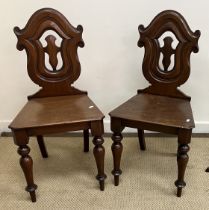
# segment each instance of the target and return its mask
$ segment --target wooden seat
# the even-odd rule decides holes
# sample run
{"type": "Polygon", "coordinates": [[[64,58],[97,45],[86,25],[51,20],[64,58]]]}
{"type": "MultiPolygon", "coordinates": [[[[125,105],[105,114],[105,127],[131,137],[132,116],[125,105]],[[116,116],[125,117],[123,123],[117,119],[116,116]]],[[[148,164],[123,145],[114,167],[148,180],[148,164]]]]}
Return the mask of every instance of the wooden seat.
{"type": "Polygon", "coordinates": [[[30,136],[37,136],[37,140],[43,157],[47,159],[48,155],[43,138],[43,134],[48,134],[62,132],[83,130],[84,138],[84,152],[89,152],[89,129],[94,137],[93,142],[95,146],[93,152],[95,157],[98,173],[97,178],[100,184],[100,190],[104,190],[104,181],[106,177],[104,170],[104,155],[105,151],[102,145],[104,141],[102,137],[104,132],[103,123],[104,116],[87,95],[87,91],[80,91],[71,85],[78,79],[81,69],[77,53],[77,48],[84,46],[82,35],[83,29],[81,25],[78,25],[77,28],[73,27],[63,15],[54,9],[44,8],[34,13],[29,20],[24,29],[20,29],[15,26],[14,31],[18,39],[17,50],[26,50],[28,58],[28,73],[33,82],[34,82],[42,88],[36,93],[28,97],[29,100],[13,121],[9,126],[12,130],[14,138],[14,143],[19,146],[18,151],[20,157],[20,164],[24,173],[27,183],[26,191],[30,193],[31,199],[34,203],[36,200],[35,190],[38,188],[33,179],[33,163],[32,159],[29,155],[30,149],[28,145],[30,136]]]}
{"type": "Polygon", "coordinates": [[[180,197],[182,193],[182,188],[186,186],[184,179],[185,170],[188,160],[189,144],[191,140],[192,129],[195,127],[190,102],[190,97],[181,92],[177,87],[186,82],[190,73],[190,63],[189,61],[191,52],[198,52],[198,40],[200,36],[200,31],[192,32],[184,18],[176,11],[169,10],[160,12],[146,28],[142,25],[139,26],[140,39],[137,46],[145,48],[145,54],[142,67],[144,75],[151,85],[143,90],[138,90],[138,94],[121,105],[110,113],[111,121],[111,129],[113,132],[112,139],[113,141],[112,148],[114,163],[114,168],[112,172],[114,176],[114,180],[116,187],[119,183],[119,177],[122,172],[120,168],[120,163],[123,147],[121,142],[123,137],[121,133],[125,127],[137,128],[138,132],[139,142],[141,150],[146,150],[146,145],[144,135],[144,130],[148,130],[169,133],[178,135],[178,150],[177,155],[178,173],[178,177],[175,183],[177,190],[177,196],[180,197]],[[176,39],[176,48],[172,42],[176,39]],[[159,40],[163,38],[163,43],[159,40]],[[167,32],[171,33],[169,36],[167,32]]]}
{"type": "Polygon", "coordinates": [[[181,99],[155,95],[144,93],[146,94],[139,94],[133,97],[129,100],[111,112],[110,115],[124,120],[129,120],[137,122],[142,124],[146,123],[145,127],[155,125],[170,127],[175,128],[183,128],[188,129],[195,128],[190,102],[186,100],[181,99]]]}
{"type": "Polygon", "coordinates": [[[102,120],[104,116],[94,103],[91,101],[87,95],[73,95],[71,96],[63,96],[43,98],[38,98],[28,101],[27,103],[10,125],[11,129],[30,128],[35,128],[39,127],[52,126],[72,124],[83,122],[89,122],[93,121],[102,120]]]}

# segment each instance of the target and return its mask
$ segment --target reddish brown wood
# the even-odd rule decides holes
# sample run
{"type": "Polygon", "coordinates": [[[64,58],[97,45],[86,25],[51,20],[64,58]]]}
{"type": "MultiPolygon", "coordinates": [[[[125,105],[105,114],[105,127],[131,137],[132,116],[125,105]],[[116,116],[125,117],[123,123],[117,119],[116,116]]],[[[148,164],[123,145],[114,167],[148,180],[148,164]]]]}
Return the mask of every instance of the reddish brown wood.
{"type": "Polygon", "coordinates": [[[101,135],[102,133],[103,135],[104,131],[103,121],[99,120],[101,121],[92,121],[91,124],[91,132],[94,137],[93,142],[93,143],[95,146],[93,150],[94,156],[97,164],[98,174],[96,177],[100,184],[100,190],[103,191],[104,189],[104,180],[106,179],[106,175],[104,172],[104,160],[105,150],[103,146],[102,145],[104,141],[104,140],[101,135]]]}
{"type": "Polygon", "coordinates": [[[119,177],[122,173],[122,170],[120,168],[121,155],[123,150],[123,146],[121,142],[123,138],[122,134],[120,133],[113,133],[112,137],[113,143],[111,149],[112,149],[113,157],[114,168],[112,172],[112,173],[114,176],[114,182],[115,186],[118,186],[119,184],[119,177]]]}
{"type": "Polygon", "coordinates": [[[18,129],[19,128],[33,128],[39,127],[39,125],[45,126],[62,125],[63,123],[68,124],[84,122],[89,122],[89,120],[102,119],[104,116],[98,109],[91,99],[86,95],[80,94],[82,95],[62,96],[53,97],[37,98],[32,99],[34,100],[29,100],[23,108],[18,114],[11,124],[10,127],[18,129]]]}
{"type": "Polygon", "coordinates": [[[44,52],[48,53],[49,57],[49,62],[51,65],[53,69],[53,71],[55,71],[56,73],[58,62],[57,55],[60,50],[60,48],[56,46],[55,40],[56,42],[56,37],[55,37],[52,35],[48,35],[45,40],[46,40],[47,44],[47,47],[44,48],[44,52]]]}
{"type": "Polygon", "coordinates": [[[182,192],[182,188],[186,186],[186,184],[184,180],[184,177],[185,171],[189,158],[187,154],[187,153],[189,150],[189,146],[186,144],[180,144],[178,148],[177,158],[178,168],[178,179],[175,183],[175,184],[177,188],[177,196],[180,197],[181,197],[182,192]]]}
{"type": "Polygon", "coordinates": [[[21,156],[21,164],[27,183],[26,189],[30,194],[32,202],[36,201],[35,191],[37,187],[33,182],[32,159],[28,154],[30,150],[27,145],[29,136],[37,136],[37,140],[43,157],[48,157],[42,135],[61,132],[83,130],[84,132],[84,150],[86,153],[89,149],[89,137],[88,130],[90,129],[94,138],[93,142],[95,146],[94,150],[94,154],[98,171],[97,179],[99,179],[100,189],[104,191],[104,181],[106,177],[104,170],[104,157],[105,151],[102,145],[104,141],[102,137],[104,132],[103,125],[103,120],[104,116],[98,108],[87,95],[87,92],[78,90],[72,86],[73,82],[77,80],[80,74],[80,63],[78,59],[77,50],[78,46],[83,47],[84,43],[82,37],[83,28],[80,25],[76,28],[71,25],[63,15],[54,9],[44,8],[34,13],[29,20],[24,29],[15,28],[14,31],[18,39],[17,48],[20,50],[26,49],[28,60],[28,73],[31,79],[37,84],[42,87],[40,91],[28,97],[29,100],[9,126],[13,130],[15,144],[19,146],[18,152],[21,156]],[[51,30],[55,32],[62,38],[61,45],[57,46],[55,36],[50,34],[46,38],[47,45],[44,47],[40,41],[40,39],[45,32],[51,30]],[[63,62],[62,68],[58,69],[58,60],[57,55],[60,51],[63,62]],[[47,68],[45,62],[45,54],[48,54],[49,60],[52,70],[47,68]]]}
{"type": "Polygon", "coordinates": [[[19,51],[24,49],[27,51],[28,61],[28,73],[33,82],[39,85],[42,89],[35,94],[29,97],[29,99],[33,98],[51,96],[69,95],[76,94],[86,94],[86,92],[78,90],[72,86],[72,83],[76,81],[80,74],[80,63],[78,59],[77,50],[78,46],[83,48],[84,44],[82,37],[83,29],[81,25],[78,25],[77,28],[73,27],[63,15],[55,10],[48,8],[43,9],[39,10],[32,15],[25,27],[26,28],[21,29],[17,27],[14,28],[14,31],[18,39],[17,48],[19,51]],[[62,38],[61,47],[57,47],[55,41],[56,38],[52,35],[46,36],[47,47],[43,47],[40,41],[41,37],[46,30],[52,30],[58,34],[62,38]],[[63,65],[59,71],[56,69],[57,63],[57,53],[60,52],[63,60],[63,65]],[[45,62],[45,51],[49,56],[49,62],[54,70],[52,72],[46,67],[45,62]]]}
{"type": "Polygon", "coordinates": [[[177,196],[180,197],[181,197],[182,191],[182,187],[183,189],[186,185],[186,181],[185,183],[184,178],[186,168],[189,158],[187,152],[188,152],[190,148],[188,144],[191,142],[191,138],[192,130],[183,129],[179,129],[178,138],[178,148],[177,155],[178,173],[178,178],[175,182],[175,184],[177,188],[177,196]]]}
{"type": "Polygon", "coordinates": [[[15,144],[19,146],[17,153],[21,156],[20,161],[20,165],[22,169],[26,179],[27,185],[25,189],[26,191],[30,193],[31,198],[32,202],[36,202],[36,197],[35,190],[37,189],[37,185],[35,183],[34,185],[33,172],[33,161],[31,157],[29,155],[30,149],[27,145],[29,141],[29,138],[25,130],[17,130],[17,131],[13,133],[14,137],[14,140],[15,144]]]}
{"type": "Polygon", "coordinates": [[[113,132],[112,138],[113,142],[111,149],[112,149],[113,159],[114,169],[113,167],[112,173],[114,176],[114,182],[115,186],[118,186],[119,184],[119,177],[122,173],[120,166],[121,157],[123,149],[123,146],[121,142],[123,138],[122,134],[121,133],[124,128],[124,126],[122,126],[120,119],[115,118],[111,118],[111,129],[113,132]]]}
{"type": "Polygon", "coordinates": [[[198,52],[198,40],[200,36],[200,31],[192,32],[184,18],[177,11],[168,10],[162,12],[156,16],[146,29],[142,24],[139,27],[140,38],[138,44],[139,47],[145,47],[145,54],[143,62],[143,73],[145,77],[151,84],[149,87],[142,90],[138,90],[138,94],[127,101],[118,107],[110,113],[111,119],[111,129],[113,133],[113,143],[112,148],[114,163],[113,173],[115,180],[115,185],[119,185],[119,177],[121,173],[120,164],[122,149],[123,147],[121,142],[122,138],[121,132],[125,127],[138,128],[139,141],[141,150],[146,149],[143,130],[147,130],[170,133],[178,135],[178,141],[179,143],[177,159],[178,167],[178,178],[175,184],[177,188],[177,196],[181,196],[182,189],[186,184],[184,180],[185,171],[188,160],[188,156],[189,146],[192,130],[195,127],[190,102],[190,97],[187,96],[177,88],[187,81],[190,73],[190,56],[191,52],[198,52]],[[167,31],[172,32],[179,42],[174,50],[171,45],[173,40],[170,36],[164,37],[164,46],[160,47],[159,38],[167,31]],[[164,69],[159,68],[159,63],[160,53],[164,55],[162,62],[164,69]],[[175,56],[173,68],[168,70],[171,63],[171,54],[175,56]]]}
{"type": "Polygon", "coordinates": [[[178,98],[174,98],[144,93],[143,95],[142,93],[134,96],[130,99],[111,112],[111,116],[121,118],[128,120],[137,121],[142,123],[163,125],[163,126],[179,128],[180,127],[189,129],[194,127],[194,120],[192,115],[192,111],[190,103],[188,100],[183,100],[178,98]]]}
{"type": "Polygon", "coordinates": [[[104,191],[104,181],[106,177],[106,175],[104,173],[104,160],[105,150],[103,146],[102,145],[104,141],[102,137],[100,136],[95,136],[93,140],[93,143],[95,146],[93,150],[94,156],[96,161],[98,172],[98,176],[97,174],[96,179],[99,181],[100,185],[100,190],[103,191],[104,191]]]}
{"type": "MultiPolygon", "coordinates": [[[[139,26],[140,40],[139,38],[138,45],[140,47],[145,47],[145,54],[143,62],[143,73],[145,77],[151,84],[148,88],[139,91],[141,92],[181,98],[189,99],[191,98],[187,96],[180,91],[179,91],[177,87],[185,83],[189,76],[190,72],[190,64],[189,59],[192,51],[196,53],[198,52],[198,40],[200,36],[200,31],[198,30],[193,33],[189,27],[186,21],[183,16],[176,12],[177,11],[168,10],[162,12],[156,16],[150,24],[146,28],[142,25],[139,26]],[[165,60],[167,64],[171,54],[175,54],[175,63],[174,67],[172,71],[162,71],[159,67],[159,59],[161,50],[163,52],[165,60]],[[158,38],[162,35],[168,31],[172,32],[176,37],[179,42],[176,48],[175,53],[169,46],[171,41],[169,37],[165,37],[165,44],[163,49],[160,48],[158,38]]],[[[166,70],[167,65],[166,63],[165,70],[166,70]]]]}
{"type": "Polygon", "coordinates": [[[32,158],[28,155],[30,151],[30,148],[26,145],[20,145],[18,149],[18,153],[21,155],[20,162],[21,167],[23,171],[28,185],[27,185],[26,189],[30,194],[32,202],[36,202],[36,198],[35,191],[37,189],[37,185],[34,184],[33,177],[33,170],[32,172],[33,163],[32,158]]]}
{"type": "Polygon", "coordinates": [[[171,37],[167,37],[163,40],[164,42],[164,46],[159,50],[161,51],[163,55],[163,59],[162,62],[164,67],[164,71],[168,71],[168,69],[171,63],[171,55],[175,54],[176,51],[173,49],[171,43],[172,45],[173,39],[171,37]]]}

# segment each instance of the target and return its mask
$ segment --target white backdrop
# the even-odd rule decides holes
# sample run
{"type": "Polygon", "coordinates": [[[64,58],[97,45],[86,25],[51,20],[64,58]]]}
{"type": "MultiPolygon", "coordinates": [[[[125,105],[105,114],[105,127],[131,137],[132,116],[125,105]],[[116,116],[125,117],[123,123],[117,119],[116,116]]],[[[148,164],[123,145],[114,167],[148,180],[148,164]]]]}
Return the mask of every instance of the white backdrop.
{"type": "Polygon", "coordinates": [[[84,90],[88,90],[89,95],[106,116],[105,121],[105,129],[109,132],[109,121],[108,112],[135,94],[137,89],[144,88],[147,84],[141,72],[141,67],[144,50],[137,47],[137,42],[139,37],[137,28],[139,24],[148,25],[155,15],[166,9],[173,9],[179,11],[185,18],[193,31],[197,29],[201,30],[202,35],[199,42],[200,50],[198,54],[192,54],[191,59],[191,74],[189,79],[186,84],[181,87],[184,92],[192,97],[192,104],[194,116],[196,124],[195,132],[209,132],[209,23],[209,3],[205,0],[200,1],[188,0],[183,1],[179,0],[172,1],[164,0],[152,1],[154,0],[104,0],[39,0],[33,0],[3,1],[0,1],[0,18],[1,22],[0,33],[1,40],[0,55],[0,122],[0,131],[8,131],[7,126],[21,108],[26,103],[26,96],[35,92],[39,87],[34,84],[27,75],[26,64],[26,55],[24,51],[20,52],[16,50],[16,38],[13,32],[13,26],[24,27],[27,21],[34,11],[43,7],[51,7],[60,11],[75,27],[79,24],[84,26],[83,38],[85,43],[85,47],[79,50],[79,54],[82,70],[81,75],[75,86],[84,90]]]}

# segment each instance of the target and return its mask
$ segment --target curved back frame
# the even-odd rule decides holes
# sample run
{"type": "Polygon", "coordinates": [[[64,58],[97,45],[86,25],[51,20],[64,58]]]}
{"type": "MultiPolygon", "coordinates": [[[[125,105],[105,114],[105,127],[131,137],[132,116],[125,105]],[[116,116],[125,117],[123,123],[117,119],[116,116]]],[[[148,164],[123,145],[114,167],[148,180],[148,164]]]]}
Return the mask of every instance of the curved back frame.
{"type": "Polygon", "coordinates": [[[82,39],[82,35],[83,29],[81,25],[78,25],[75,29],[62,14],[55,10],[50,8],[45,8],[39,10],[33,14],[24,28],[19,30],[18,26],[14,28],[14,32],[18,38],[17,49],[21,50],[25,49],[27,54],[27,65],[28,73],[33,82],[42,87],[36,94],[28,97],[29,98],[55,96],[77,94],[86,94],[86,92],[81,91],[71,86],[79,77],[81,69],[77,53],[78,46],[83,47],[84,43],[82,39]],[[57,46],[55,35],[50,34],[52,31],[61,38],[61,42],[60,46],[57,46]],[[45,39],[46,43],[45,47],[40,40],[45,32],[49,34],[45,39]],[[62,66],[58,69],[58,53],[60,53],[62,60],[62,66]],[[51,69],[46,66],[46,60],[48,54],[48,62],[51,69]]]}
{"type": "Polygon", "coordinates": [[[143,73],[145,77],[152,85],[143,90],[139,90],[138,93],[143,92],[154,94],[180,98],[191,99],[181,92],[177,87],[185,83],[190,75],[190,56],[191,52],[198,53],[198,40],[200,36],[200,31],[198,30],[193,33],[189,27],[186,21],[182,15],[175,11],[170,10],[166,10],[157,15],[153,20],[146,28],[142,25],[139,25],[138,29],[140,34],[140,38],[138,42],[138,47],[145,47],[145,53],[143,63],[143,73]],[[178,43],[175,49],[172,46],[173,39],[170,35],[165,37],[163,46],[160,46],[159,39],[167,32],[173,33],[178,43]],[[168,70],[171,63],[171,58],[172,54],[174,56],[173,65],[172,69],[168,70]],[[160,56],[161,55],[163,56],[161,68],[159,64],[160,56]]]}

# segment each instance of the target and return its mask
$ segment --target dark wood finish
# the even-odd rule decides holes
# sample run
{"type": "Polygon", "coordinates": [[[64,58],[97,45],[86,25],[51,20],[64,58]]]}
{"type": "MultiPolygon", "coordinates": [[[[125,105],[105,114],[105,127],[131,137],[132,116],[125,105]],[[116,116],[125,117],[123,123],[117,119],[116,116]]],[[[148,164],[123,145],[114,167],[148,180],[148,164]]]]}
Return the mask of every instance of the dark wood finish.
{"type": "Polygon", "coordinates": [[[178,173],[178,178],[175,184],[177,188],[177,196],[181,197],[182,189],[186,185],[184,178],[185,171],[188,160],[189,142],[190,144],[192,129],[195,127],[190,102],[190,97],[186,95],[177,88],[187,81],[190,73],[190,56],[191,52],[198,52],[198,40],[200,36],[200,31],[192,32],[184,18],[177,11],[168,10],[162,12],[156,16],[146,29],[142,24],[139,27],[140,38],[138,42],[138,47],[145,47],[145,54],[143,62],[143,73],[145,77],[151,84],[149,87],[142,90],[138,90],[138,94],[134,96],[126,102],[121,105],[110,113],[111,119],[111,129],[113,133],[112,137],[113,141],[112,148],[114,163],[113,173],[116,187],[119,183],[119,177],[122,172],[120,168],[120,163],[123,145],[121,144],[122,136],[121,131],[126,127],[137,128],[140,146],[141,150],[145,150],[146,146],[144,138],[144,130],[148,130],[168,133],[178,135],[178,143],[179,143],[177,155],[178,173]],[[174,50],[172,46],[172,37],[168,36],[164,38],[164,45],[160,48],[159,38],[167,31],[172,32],[179,42],[174,50]],[[174,56],[174,65],[172,69],[169,69],[172,54],[174,56]],[[159,66],[159,61],[161,52],[163,56],[162,62],[163,70],[159,66]]]}
{"type": "Polygon", "coordinates": [[[187,154],[190,148],[188,144],[189,144],[191,140],[191,136],[192,130],[190,129],[189,131],[185,129],[181,129],[178,134],[178,146],[177,155],[178,173],[178,178],[175,182],[175,184],[177,188],[177,196],[180,197],[181,197],[182,192],[182,188],[186,186],[186,184],[184,180],[184,176],[186,168],[189,158],[187,154]]]}
{"type": "Polygon", "coordinates": [[[113,133],[112,137],[113,143],[111,149],[112,149],[114,165],[114,169],[113,169],[112,173],[114,176],[114,182],[115,186],[118,186],[119,184],[119,177],[122,173],[121,168],[120,170],[120,165],[121,157],[123,149],[123,146],[121,142],[123,138],[122,134],[120,133],[115,133],[117,132],[113,133]]]}
{"type": "Polygon", "coordinates": [[[82,37],[83,29],[81,25],[78,25],[77,28],[73,27],[64,16],[60,13],[52,9],[48,8],[43,9],[39,10],[33,14],[26,25],[22,30],[17,27],[14,28],[14,32],[18,38],[17,49],[21,50],[25,49],[27,51],[28,61],[28,73],[33,82],[42,87],[37,93],[32,96],[29,96],[29,99],[34,98],[40,97],[57,96],[63,95],[82,94],[86,94],[86,91],[81,91],[73,87],[72,85],[79,77],[81,68],[80,63],[78,59],[77,50],[78,46],[83,48],[84,44],[82,37]],[[61,46],[59,47],[55,44],[56,37],[49,35],[46,37],[47,47],[43,47],[40,39],[45,31],[52,30],[58,34],[62,39],[61,46]],[[45,53],[49,54],[49,62],[54,70],[52,72],[46,67],[45,62],[45,53]],[[63,62],[61,69],[57,69],[57,55],[60,51],[63,62]]]}
{"type": "Polygon", "coordinates": [[[13,121],[10,126],[17,129],[26,128],[32,128],[37,127],[41,124],[43,126],[62,125],[63,123],[68,124],[75,123],[92,121],[103,118],[103,114],[100,112],[96,106],[87,95],[80,94],[82,95],[62,96],[53,97],[37,98],[32,99],[34,100],[29,100],[13,121]]]}
{"type": "Polygon", "coordinates": [[[189,27],[183,16],[176,12],[177,11],[168,10],[162,12],[156,16],[146,29],[143,25],[139,25],[140,40],[139,38],[138,45],[140,47],[145,47],[145,54],[143,62],[143,73],[145,77],[152,85],[143,90],[139,90],[139,92],[161,95],[173,97],[186,99],[190,100],[190,98],[181,92],[177,87],[185,83],[188,78],[190,74],[190,56],[191,52],[198,53],[198,40],[200,36],[200,31],[198,30],[193,33],[189,27]],[[169,36],[164,39],[165,43],[163,48],[160,48],[159,40],[160,36],[168,31],[172,32],[178,40],[178,44],[176,49],[171,49],[172,38],[169,36]],[[169,62],[171,54],[175,54],[175,63],[173,68],[171,71],[167,71],[167,66],[169,62]],[[164,70],[160,69],[159,62],[160,52],[163,52],[164,58],[164,70]]]}
{"type": "Polygon", "coordinates": [[[84,141],[84,152],[89,152],[89,130],[85,130],[83,131],[84,141]]]}
{"type": "Polygon", "coordinates": [[[104,172],[104,160],[105,150],[103,146],[102,145],[104,141],[101,135],[102,133],[103,135],[104,131],[103,121],[99,120],[101,121],[92,121],[91,124],[91,133],[94,137],[93,139],[93,143],[95,146],[93,150],[94,156],[96,161],[98,173],[96,177],[100,184],[100,190],[103,191],[104,191],[104,180],[106,179],[106,175],[104,172]]]}
{"type": "Polygon", "coordinates": [[[98,175],[96,177],[100,184],[100,190],[103,191],[104,191],[104,181],[106,177],[106,175],[104,173],[104,160],[105,150],[103,146],[102,145],[104,141],[102,137],[100,136],[95,136],[93,140],[93,143],[95,146],[93,150],[94,155],[96,162],[98,171],[98,175]]]}
{"type": "Polygon", "coordinates": [[[37,140],[41,153],[43,158],[48,158],[48,155],[44,141],[43,136],[39,135],[37,136],[37,140]]]}
{"type": "Polygon", "coordinates": [[[87,95],[87,91],[81,91],[72,86],[73,82],[77,80],[80,74],[81,69],[77,53],[78,46],[83,47],[84,43],[82,39],[82,25],[74,28],[61,13],[53,9],[45,8],[34,13],[29,20],[24,29],[15,28],[14,31],[18,39],[17,50],[26,50],[28,59],[28,73],[31,79],[37,84],[42,87],[38,92],[33,95],[28,97],[29,100],[9,126],[12,130],[14,138],[14,143],[19,146],[18,153],[21,155],[20,164],[24,172],[27,183],[26,191],[30,193],[31,199],[34,203],[36,199],[35,191],[38,186],[34,184],[33,175],[33,163],[32,159],[29,155],[30,150],[27,145],[30,136],[37,136],[37,140],[43,157],[48,157],[47,152],[42,135],[70,131],[83,130],[84,136],[84,152],[89,151],[89,128],[94,137],[93,142],[95,146],[93,151],[96,161],[98,172],[97,178],[99,182],[101,190],[104,190],[104,181],[106,177],[104,170],[104,159],[105,151],[102,145],[104,141],[102,137],[104,132],[103,125],[103,120],[104,116],[98,108],[87,95]],[[57,47],[55,35],[49,35],[45,38],[47,46],[43,47],[40,39],[46,31],[54,31],[62,38],[61,45],[57,47]],[[57,55],[60,51],[63,65],[59,70],[57,67],[59,62],[57,55]],[[45,58],[47,53],[52,70],[46,67],[45,58]]]}
{"type": "Polygon", "coordinates": [[[123,146],[121,142],[123,138],[122,134],[121,133],[124,128],[124,126],[122,126],[120,119],[115,118],[111,118],[111,129],[113,132],[112,138],[113,142],[111,149],[112,149],[113,158],[114,170],[113,168],[112,173],[114,176],[114,182],[115,186],[118,186],[119,184],[119,177],[122,173],[122,169],[121,171],[120,166],[121,157],[123,149],[123,146]]]}
{"type": "Polygon", "coordinates": [[[138,136],[139,140],[140,148],[142,151],[146,150],[146,144],[144,134],[144,130],[138,129],[138,136]]]}
{"type": "Polygon", "coordinates": [[[180,99],[157,95],[144,93],[145,94],[138,94],[130,99],[126,102],[111,112],[111,117],[114,113],[114,117],[122,118],[125,120],[129,120],[136,121],[149,124],[154,124],[163,125],[169,127],[181,128],[185,128],[189,129],[194,127],[194,122],[192,114],[191,106],[189,101],[180,99]]]}
{"type": "Polygon", "coordinates": [[[34,184],[33,177],[33,170],[32,172],[33,163],[32,158],[28,155],[30,151],[30,148],[26,145],[22,145],[24,146],[19,146],[18,151],[18,152],[21,156],[20,160],[20,164],[25,176],[27,183],[26,192],[27,190],[30,194],[32,202],[36,202],[36,198],[35,191],[37,189],[37,185],[34,184]]]}

